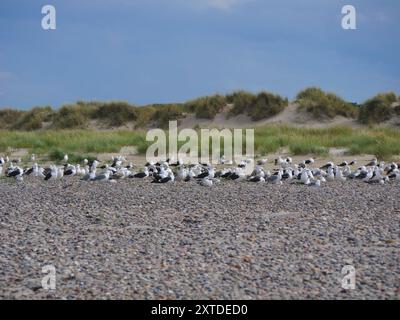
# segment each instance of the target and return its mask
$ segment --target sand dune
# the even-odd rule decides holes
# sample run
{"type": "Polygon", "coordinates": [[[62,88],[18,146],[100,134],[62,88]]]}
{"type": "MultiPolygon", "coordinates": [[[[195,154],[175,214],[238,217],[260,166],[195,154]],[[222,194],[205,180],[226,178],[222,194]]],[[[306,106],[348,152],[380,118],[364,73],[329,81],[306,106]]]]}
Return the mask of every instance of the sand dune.
{"type": "Polygon", "coordinates": [[[291,125],[294,126],[322,127],[340,125],[348,125],[356,127],[361,126],[356,119],[352,119],[338,116],[333,119],[328,119],[324,121],[318,120],[311,115],[305,112],[298,111],[296,103],[290,103],[282,112],[270,118],[257,121],[253,121],[250,117],[245,114],[241,114],[236,116],[229,116],[229,106],[220,113],[216,115],[214,119],[199,119],[193,114],[188,115],[179,121],[179,128],[192,128],[196,127],[207,128],[245,128],[261,126],[269,124],[291,125]]]}

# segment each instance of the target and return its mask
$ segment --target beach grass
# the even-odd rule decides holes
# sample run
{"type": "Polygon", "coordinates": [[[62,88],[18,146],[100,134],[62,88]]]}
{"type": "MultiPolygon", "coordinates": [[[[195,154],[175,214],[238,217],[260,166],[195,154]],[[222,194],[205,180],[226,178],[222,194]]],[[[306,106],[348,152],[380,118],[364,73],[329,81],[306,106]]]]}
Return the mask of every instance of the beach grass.
{"type": "MultiPolygon", "coordinates": [[[[355,128],[348,126],[337,126],[326,128],[304,128],[289,126],[272,125],[255,128],[254,139],[254,146],[256,153],[263,155],[278,152],[282,148],[287,148],[292,155],[308,155],[328,156],[330,148],[337,148],[346,149],[347,155],[357,155],[368,154],[375,155],[381,159],[389,159],[400,154],[400,129],[391,127],[369,127],[355,128]]],[[[17,131],[0,130],[0,152],[5,153],[13,149],[26,149],[31,153],[56,161],[61,160],[64,154],[68,153],[71,159],[80,161],[84,158],[89,158],[101,153],[118,153],[123,146],[135,146],[139,154],[144,154],[152,142],[146,141],[146,130],[110,130],[106,131],[82,129],[74,129],[72,130],[17,131]]],[[[221,141],[221,151],[223,145],[223,141],[221,141]]]]}

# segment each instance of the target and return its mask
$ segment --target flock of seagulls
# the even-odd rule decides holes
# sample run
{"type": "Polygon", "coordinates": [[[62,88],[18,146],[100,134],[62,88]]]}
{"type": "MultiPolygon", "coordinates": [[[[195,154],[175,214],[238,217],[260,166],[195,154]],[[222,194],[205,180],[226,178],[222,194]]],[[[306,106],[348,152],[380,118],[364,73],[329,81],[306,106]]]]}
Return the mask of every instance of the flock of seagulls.
{"type": "Polygon", "coordinates": [[[218,164],[226,166],[220,170],[208,163],[184,164],[181,159],[174,163],[169,159],[155,163],[150,161],[140,170],[122,156],[112,157],[111,162],[102,164],[96,160],[90,161],[86,159],[80,164],[70,164],[68,154],[63,157],[63,165],[52,164],[46,167],[41,166],[36,162],[36,157],[33,153],[30,158],[31,166],[21,167],[21,159],[15,159],[11,160],[7,157],[0,157],[0,174],[23,182],[25,176],[33,176],[45,180],[56,180],[78,175],[82,181],[106,181],[115,182],[119,179],[151,179],[151,183],[170,183],[176,181],[188,182],[192,180],[203,186],[208,187],[223,180],[240,181],[246,181],[250,183],[268,183],[272,184],[295,183],[313,187],[320,187],[322,183],[337,181],[359,180],[370,183],[384,184],[391,180],[400,181],[400,164],[380,162],[375,158],[366,164],[358,167],[356,160],[350,162],[344,161],[338,164],[329,162],[320,167],[315,167],[313,158],[303,160],[295,165],[290,157],[283,158],[280,156],[272,161],[275,166],[272,172],[264,168],[269,163],[268,159],[261,159],[257,161],[252,172],[248,173],[249,164],[252,164],[253,159],[244,159],[236,167],[222,155],[218,164]]]}

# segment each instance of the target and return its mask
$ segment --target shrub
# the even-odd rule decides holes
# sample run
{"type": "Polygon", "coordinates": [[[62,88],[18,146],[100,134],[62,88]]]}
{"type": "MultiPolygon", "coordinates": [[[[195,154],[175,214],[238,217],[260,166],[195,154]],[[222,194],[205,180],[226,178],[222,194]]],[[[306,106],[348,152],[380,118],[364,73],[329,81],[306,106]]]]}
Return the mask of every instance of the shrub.
{"type": "Polygon", "coordinates": [[[252,93],[244,91],[236,91],[238,92],[234,92],[226,97],[228,103],[234,104],[233,105],[233,106],[229,112],[229,115],[237,115],[245,113],[248,113],[251,107],[255,103],[257,96],[252,93]]]}
{"type": "Polygon", "coordinates": [[[76,104],[74,105],[66,105],[60,108],[60,110],[55,114],[54,119],[53,126],[56,128],[61,129],[82,128],[86,127],[88,123],[89,117],[87,112],[85,112],[85,107],[76,104]]]}
{"type": "Polygon", "coordinates": [[[160,127],[164,127],[168,126],[169,121],[173,120],[177,120],[183,116],[183,109],[182,105],[174,104],[170,104],[166,105],[153,105],[153,110],[155,110],[152,116],[152,120],[160,127]]]}
{"type": "Polygon", "coordinates": [[[153,118],[153,116],[156,111],[156,109],[152,106],[146,106],[142,107],[138,107],[136,111],[137,116],[136,123],[136,127],[144,127],[148,125],[149,125],[153,118]]]}
{"type": "Polygon", "coordinates": [[[349,118],[355,118],[358,113],[358,109],[355,105],[345,101],[334,93],[326,93],[319,88],[313,87],[304,90],[299,93],[296,98],[296,101],[299,105],[298,111],[305,111],[312,114],[315,118],[319,119],[328,118],[333,118],[340,115],[349,118]]]}
{"type": "Polygon", "coordinates": [[[105,121],[111,126],[120,126],[125,124],[130,121],[136,120],[137,116],[135,111],[135,107],[130,105],[126,102],[120,102],[116,101],[114,102],[106,103],[99,106],[97,110],[96,117],[105,121]]]}
{"type": "Polygon", "coordinates": [[[397,102],[397,97],[395,93],[393,92],[387,92],[385,93],[379,93],[374,97],[384,100],[386,104],[391,105],[396,102],[397,102]]]}
{"type": "Polygon", "coordinates": [[[12,128],[12,127],[25,113],[25,111],[10,109],[6,109],[0,110],[0,129],[7,129],[12,128]]]}
{"type": "Polygon", "coordinates": [[[184,108],[190,112],[194,112],[197,118],[213,119],[217,113],[221,112],[226,104],[226,100],[224,96],[216,94],[218,95],[202,97],[189,101],[185,103],[184,108]]]}
{"type": "Polygon", "coordinates": [[[53,118],[54,112],[50,106],[45,107],[36,107],[24,113],[12,127],[13,129],[30,131],[34,130],[41,129],[44,121],[49,121],[53,118]]]}
{"type": "Polygon", "coordinates": [[[271,117],[277,114],[283,110],[288,104],[288,100],[278,95],[273,94],[268,92],[261,92],[256,95],[249,92],[243,91],[237,91],[227,96],[227,101],[233,104],[233,106],[229,112],[229,115],[236,115],[245,113],[250,116],[254,121],[258,120],[271,117]]]}
{"type": "Polygon", "coordinates": [[[268,92],[260,92],[257,96],[254,102],[250,107],[248,114],[255,121],[271,117],[277,114],[283,110],[288,104],[288,100],[278,95],[273,94],[268,92]]]}
{"type": "Polygon", "coordinates": [[[372,124],[381,122],[389,120],[391,117],[399,112],[398,108],[391,105],[396,101],[396,95],[393,93],[382,93],[377,95],[363,103],[360,109],[359,120],[361,123],[368,124],[372,124]]]}

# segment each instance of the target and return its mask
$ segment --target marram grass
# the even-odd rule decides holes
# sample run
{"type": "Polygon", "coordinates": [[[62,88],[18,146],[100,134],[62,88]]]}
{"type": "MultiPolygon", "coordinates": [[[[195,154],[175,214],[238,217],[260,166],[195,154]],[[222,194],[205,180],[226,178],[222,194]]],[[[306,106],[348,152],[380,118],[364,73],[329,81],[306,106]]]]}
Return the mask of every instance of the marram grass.
{"type": "MultiPolygon", "coordinates": [[[[347,126],[338,126],[327,128],[301,128],[297,127],[273,125],[255,128],[255,151],[260,154],[266,154],[276,152],[281,148],[286,147],[291,154],[298,155],[312,154],[322,156],[327,156],[330,148],[344,148],[348,150],[348,154],[354,155],[363,154],[372,154],[383,159],[388,159],[400,155],[400,130],[396,128],[382,127],[372,127],[354,128],[347,126]]],[[[99,153],[118,153],[122,146],[136,146],[139,153],[144,154],[151,143],[146,141],[146,131],[142,130],[131,131],[127,130],[112,130],[108,131],[90,130],[66,130],[26,131],[13,131],[1,130],[0,135],[0,152],[4,153],[10,150],[23,148],[28,149],[30,153],[34,153],[41,156],[46,156],[51,160],[59,160],[67,152],[72,160],[80,160],[85,157],[89,158],[99,153]]]]}

